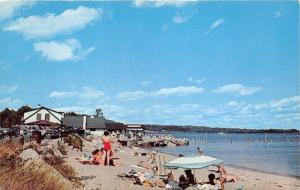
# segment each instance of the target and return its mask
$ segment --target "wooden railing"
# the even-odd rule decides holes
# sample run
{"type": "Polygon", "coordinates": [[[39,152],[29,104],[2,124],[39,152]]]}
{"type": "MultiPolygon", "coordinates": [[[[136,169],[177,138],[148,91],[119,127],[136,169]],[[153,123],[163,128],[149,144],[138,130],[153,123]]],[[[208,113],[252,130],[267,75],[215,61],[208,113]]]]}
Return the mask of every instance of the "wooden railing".
{"type": "Polygon", "coordinates": [[[70,130],[71,128],[70,126],[60,125],[60,127],[58,128],[60,131],[60,136],[61,140],[63,140],[71,145],[75,148],[79,148],[80,150],[81,151],[82,151],[83,145],[83,140],[81,139],[87,140],[89,140],[85,138],[75,134],[70,130]],[[74,140],[75,138],[75,142],[74,140]]]}

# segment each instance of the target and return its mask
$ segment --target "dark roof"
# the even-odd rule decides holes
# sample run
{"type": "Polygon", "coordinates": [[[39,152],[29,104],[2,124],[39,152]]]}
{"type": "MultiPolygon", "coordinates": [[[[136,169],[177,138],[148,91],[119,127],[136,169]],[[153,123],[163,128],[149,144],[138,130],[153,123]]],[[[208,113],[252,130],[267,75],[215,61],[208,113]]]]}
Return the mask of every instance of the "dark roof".
{"type": "Polygon", "coordinates": [[[105,122],[103,118],[102,117],[98,117],[90,118],[92,117],[87,117],[87,123],[86,128],[89,129],[106,129],[105,122]]]}
{"type": "Polygon", "coordinates": [[[127,129],[127,125],[125,125],[122,123],[116,122],[112,120],[107,120],[106,118],[105,122],[106,128],[109,130],[125,130],[127,129]]]}
{"type": "Polygon", "coordinates": [[[62,118],[62,124],[68,126],[70,126],[76,128],[82,128],[83,126],[83,116],[64,116],[66,117],[62,118]]]}
{"type": "Polygon", "coordinates": [[[46,107],[43,106],[29,110],[32,111],[38,110],[45,109],[49,111],[51,111],[57,113],[62,114],[65,112],[60,112],[46,107]]]}

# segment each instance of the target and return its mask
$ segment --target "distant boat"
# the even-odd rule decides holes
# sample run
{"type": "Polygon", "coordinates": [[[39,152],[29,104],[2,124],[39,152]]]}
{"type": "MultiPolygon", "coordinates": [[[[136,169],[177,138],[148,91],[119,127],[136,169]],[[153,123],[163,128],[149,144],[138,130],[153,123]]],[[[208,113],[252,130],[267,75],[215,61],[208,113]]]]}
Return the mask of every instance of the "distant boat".
{"type": "Polygon", "coordinates": [[[222,135],[226,135],[226,133],[220,132],[217,134],[222,135]]]}

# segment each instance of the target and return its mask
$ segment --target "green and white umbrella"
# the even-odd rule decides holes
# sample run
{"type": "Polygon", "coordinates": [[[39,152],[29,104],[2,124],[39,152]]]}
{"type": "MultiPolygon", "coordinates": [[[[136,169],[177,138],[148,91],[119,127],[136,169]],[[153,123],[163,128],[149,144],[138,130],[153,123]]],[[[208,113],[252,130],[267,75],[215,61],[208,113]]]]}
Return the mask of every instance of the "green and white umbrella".
{"type": "Polygon", "coordinates": [[[180,169],[178,168],[185,169],[199,169],[208,167],[212,165],[218,165],[222,163],[224,161],[213,157],[202,155],[199,156],[192,156],[180,157],[173,160],[165,164],[164,165],[165,168],[170,169],[180,169]]]}

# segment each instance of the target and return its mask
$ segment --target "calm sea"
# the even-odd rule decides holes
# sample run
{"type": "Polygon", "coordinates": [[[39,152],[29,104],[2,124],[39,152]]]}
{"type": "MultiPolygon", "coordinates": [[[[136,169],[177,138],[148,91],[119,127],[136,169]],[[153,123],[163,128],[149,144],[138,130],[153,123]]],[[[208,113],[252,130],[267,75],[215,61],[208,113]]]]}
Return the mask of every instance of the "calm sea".
{"type": "MultiPolygon", "coordinates": [[[[229,134],[207,133],[185,132],[167,132],[178,138],[188,138],[190,142],[189,146],[155,148],[156,150],[177,155],[182,154],[187,155],[196,153],[197,147],[199,147],[203,150],[205,155],[216,157],[223,160],[225,164],[234,166],[257,170],[265,172],[274,173],[282,175],[295,176],[300,177],[300,137],[296,134],[253,134],[247,133],[243,134],[233,133],[229,134]]],[[[162,133],[151,133],[149,134],[158,135],[162,135],[162,133]]]]}

